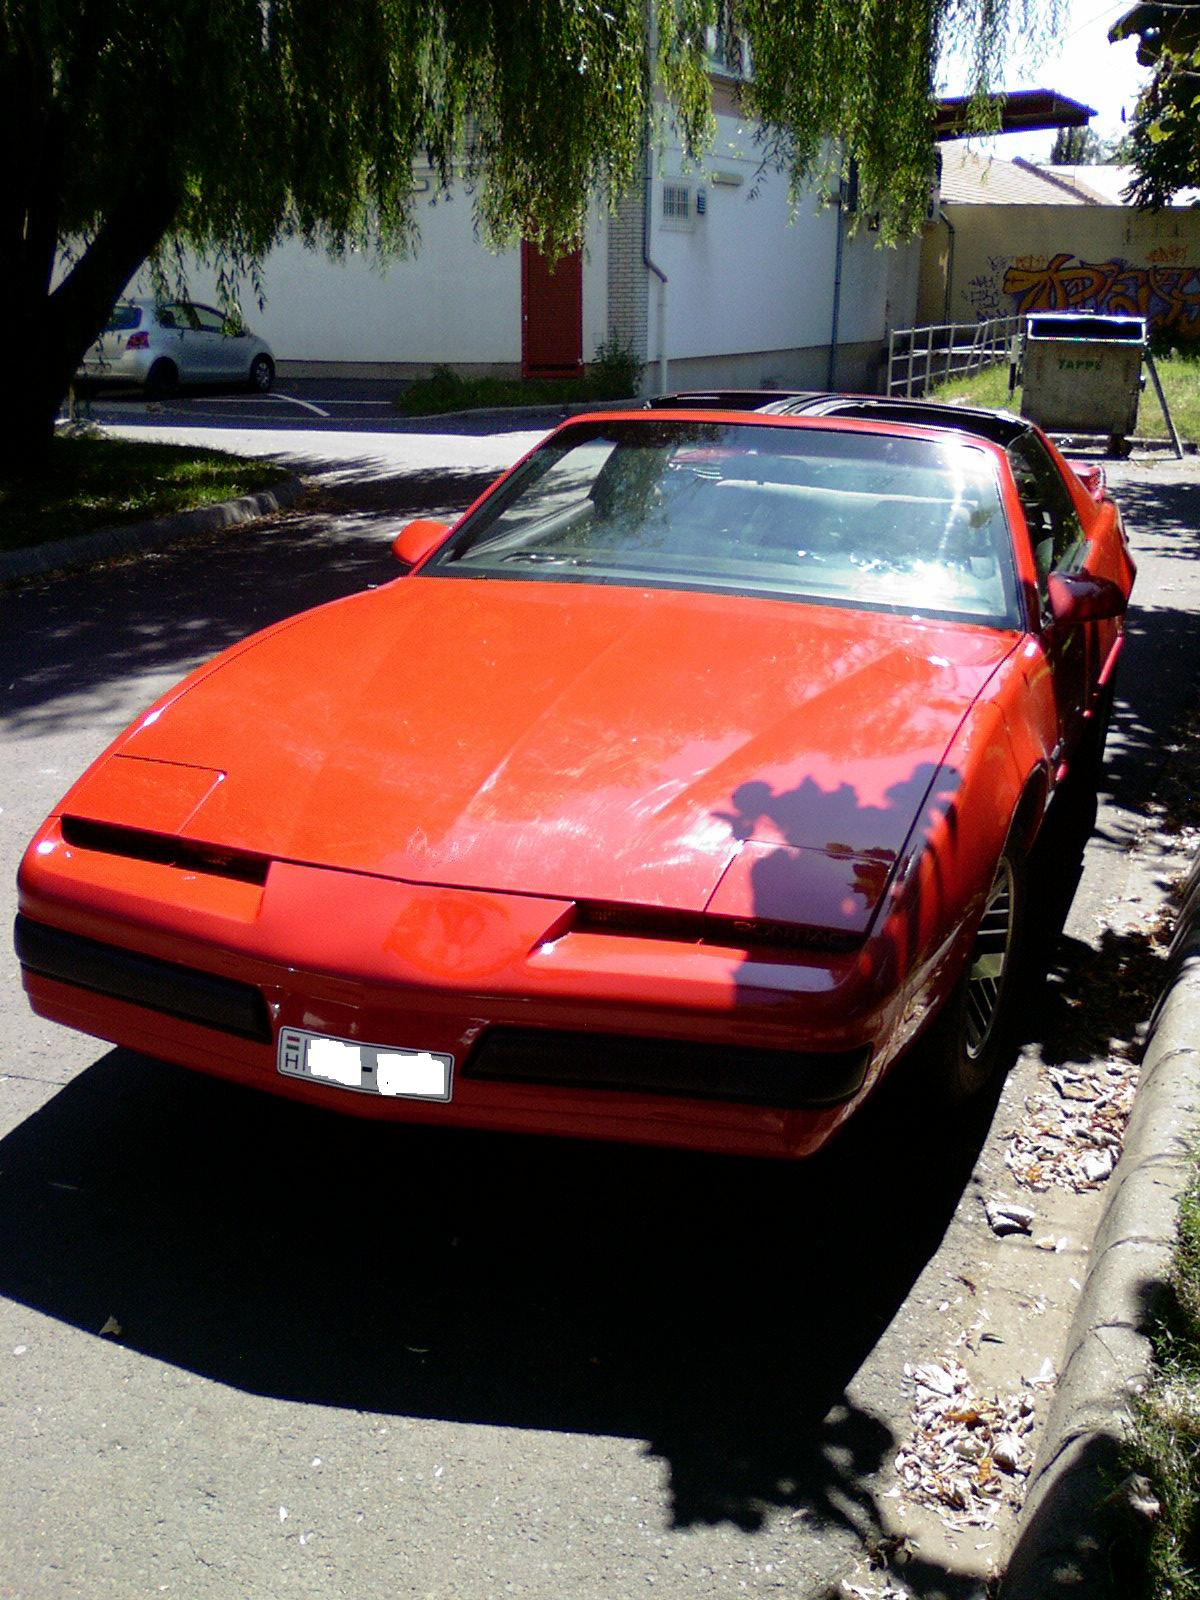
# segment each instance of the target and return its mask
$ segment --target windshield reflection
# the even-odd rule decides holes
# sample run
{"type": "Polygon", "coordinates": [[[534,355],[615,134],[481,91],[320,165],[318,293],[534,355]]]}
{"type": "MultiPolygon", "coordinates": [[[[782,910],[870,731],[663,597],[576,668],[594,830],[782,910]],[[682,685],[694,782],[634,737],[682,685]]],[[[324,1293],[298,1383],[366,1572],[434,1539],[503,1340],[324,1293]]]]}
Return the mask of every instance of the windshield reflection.
{"type": "Polygon", "coordinates": [[[1008,626],[1019,623],[1011,544],[994,463],[989,453],[968,442],[784,426],[629,419],[562,429],[479,507],[425,571],[442,575],[693,588],[852,605],[1008,626]]]}

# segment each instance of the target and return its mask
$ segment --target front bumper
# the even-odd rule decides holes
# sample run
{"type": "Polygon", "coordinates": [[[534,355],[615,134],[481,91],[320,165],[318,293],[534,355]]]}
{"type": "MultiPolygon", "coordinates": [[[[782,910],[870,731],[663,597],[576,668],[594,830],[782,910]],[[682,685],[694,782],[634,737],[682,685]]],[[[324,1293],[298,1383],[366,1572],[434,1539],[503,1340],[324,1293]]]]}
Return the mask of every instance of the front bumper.
{"type": "Polygon", "coordinates": [[[77,846],[52,821],[35,840],[21,869],[19,943],[27,992],[38,1013],[85,1032],[235,1081],[352,1114],[513,1131],[626,1140],[745,1154],[805,1155],[827,1141],[870,1088],[886,1061],[898,1003],[881,971],[871,977],[863,952],[755,952],[573,928],[569,901],[408,884],[274,861],[260,882],[77,846]],[[347,1093],[335,1086],[287,1078],[277,1071],[275,1041],[282,1026],[369,1043],[452,1054],[456,1063],[453,1099],[442,1105],[347,1093]]]}

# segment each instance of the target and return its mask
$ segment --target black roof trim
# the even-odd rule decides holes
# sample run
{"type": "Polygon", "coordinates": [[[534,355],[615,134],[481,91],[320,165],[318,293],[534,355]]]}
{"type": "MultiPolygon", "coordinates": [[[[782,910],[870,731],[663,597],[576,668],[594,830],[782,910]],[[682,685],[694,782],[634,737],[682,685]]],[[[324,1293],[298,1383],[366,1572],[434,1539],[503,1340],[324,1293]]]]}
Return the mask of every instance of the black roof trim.
{"type": "Polygon", "coordinates": [[[982,438],[1005,447],[1030,428],[1029,422],[1010,413],[929,401],[851,396],[824,396],[809,400],[788,401],[770,407],[776,414],[846,417],[948,429],[982,438]]]}
{"type": "Polygon", "coordinates": [[[766,409],[773,402],[807,401],[828,398],[828,391],[802,391],[771,389],[713,389],[680,392],[651,397],[645,401],[644,409],[700,409],[750,411],[766,409]]]}
{"type": "Polygon", "coordinates": [[[823,417],[844,417],[946,429],[979,437],[1005,447],[1030,428],[1027,421],[1007,412],[928,401],[865,395],[841,394],[825,391],[731,390],[693,390],[648,399],[646,409],[699,409],[761,412],[766,414],[823,417]]]}

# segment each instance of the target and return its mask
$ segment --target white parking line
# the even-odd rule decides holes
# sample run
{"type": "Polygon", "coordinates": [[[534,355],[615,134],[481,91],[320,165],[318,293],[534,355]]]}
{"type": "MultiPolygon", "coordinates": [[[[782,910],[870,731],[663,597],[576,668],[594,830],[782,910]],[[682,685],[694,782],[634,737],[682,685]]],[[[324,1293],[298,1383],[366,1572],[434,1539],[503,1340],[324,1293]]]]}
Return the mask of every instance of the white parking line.
{"type": "Polygon", "coordinates": [[[263,401],[293,404],[323,418],[328,418],[330,413],[313,403],[292,395],[273,392],[272,393],[241,396],[223,396],[217,395],[204,397],[204,404],[219,405],[243,406],[263,401]]]}
{"type": "Polygon", "coordinates": [[[295,396],[278,393],[273,393],[265,397],[283,403],[290,403],[298,406],[320,417],[328,418],[330,413],[313,403],[295,396]]]}

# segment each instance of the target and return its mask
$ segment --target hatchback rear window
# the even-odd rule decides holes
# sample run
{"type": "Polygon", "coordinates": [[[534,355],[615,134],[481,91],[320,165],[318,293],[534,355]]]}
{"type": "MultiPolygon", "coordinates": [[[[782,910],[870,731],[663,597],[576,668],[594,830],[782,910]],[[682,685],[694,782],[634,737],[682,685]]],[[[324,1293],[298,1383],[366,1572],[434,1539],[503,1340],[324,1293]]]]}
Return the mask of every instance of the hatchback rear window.
{"type": "Polygon", "coordinates": [[[137,328],[141,322],[142,312],[138,306],[130,304],[118,304],[111,313],[106,326],[106,332],[126,331],[137,328]]]}

